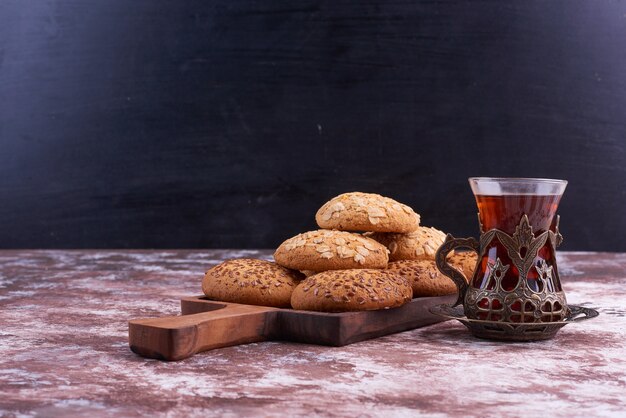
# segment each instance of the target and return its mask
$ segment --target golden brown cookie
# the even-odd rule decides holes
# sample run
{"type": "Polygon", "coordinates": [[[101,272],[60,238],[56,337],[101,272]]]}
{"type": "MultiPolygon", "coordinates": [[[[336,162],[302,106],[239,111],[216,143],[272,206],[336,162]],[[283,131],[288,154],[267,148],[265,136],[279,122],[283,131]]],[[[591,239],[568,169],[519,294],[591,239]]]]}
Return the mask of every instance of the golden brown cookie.
{"type": "Polygon", "coordinates": [[[454,254],[448,256],[448,261],[451,265],[459,270],[465,276],[468,281],[472,279],[473,274],[477,264],[477,254],[474,252],[456,252],[455,250],[454,254]]]}
{"type": "Polygon", "coordinates": [[[392,199],[376,194],[352,192],[336,196],[321,207],[316,214],[316,221],[321,228],[351,231],[398,232],[407,233],[415,230],[419,227],[420,217],[411,208],[392,199]]]}
{"type": "Polygon", "coordinates": [[[441,296],[455,293],[457,288],[453,281],[438,271],[434,260],[399,260],[388,263],[388,271],[391,271],[407,279],[411,284],[413,292],[413,297],[432,296],[441,296]]]}
{"type": "Polygon", "coordinates": [[[389,257],[390,261],[403,260],[420,260],[425,259],[434,260],[436,251],[443,243],[446,237],[446,233],[431,227],[420,226],[417,230],[409,233],[366,233],[364,235],[377,241],[386,246],[390,252],[389,257]]]}
{"type": "Polygon", "coordinates": [[[278,307],[289,307],[292,292],[303,276],[299,273],[280,266],[275,263],[256,259],[232,259],[224,262],[210,269],[206,273],[202,283],[203,292],[210,299],[228,302],[278,307]]]}
{"type": "Polygon", "coordinates": [[[388,261],[388,250],[381,244],[371,239],[349,232],[325,230],[317,230],[300,234],[285,241],[279,246],[274,255],[276,262],[285,267],[298,270],[306,270],[318,271],[360,268],[385,268],[388,261]]]}
{"type": "Polygon", "coordinates": [[[411,287],[407,279],[386,270],[364,269],[353,269],[351,270],[339,270],[322,272],[309,277],[302,281],[294,291],[292,295],[291,304],[294,309],[333,312],[355,311],[385,309],[401,306],[411,300],[412,296],[411,287]]]}

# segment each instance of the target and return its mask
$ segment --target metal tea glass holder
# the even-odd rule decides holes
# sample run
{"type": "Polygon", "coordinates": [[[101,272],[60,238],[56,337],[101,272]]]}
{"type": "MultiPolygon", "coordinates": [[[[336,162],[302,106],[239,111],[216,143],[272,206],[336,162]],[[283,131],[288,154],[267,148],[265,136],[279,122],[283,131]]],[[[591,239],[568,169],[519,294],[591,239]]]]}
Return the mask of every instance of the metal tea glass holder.
{"type": "MultiPolygon", "coordinates": [[[[452,306],[440,305],[431,308],[432,313],[462,322],[474,335],[481,338],[511,341],[532,341],[552,338],[563,326],[598,316],[598,311],[589,308],[568,304],[562,288],[556,263],[555,251],[563,239],[559,231],[559,216],[550,228],[535,235],[529,218],[524,212],[512,235],[496,227],[485,231],[481,219],[481,205],[479,205],[480,242],[473,238],[455,238],[448,233],[445,241],[436,254],[436,264],[440,271],[454,281],[458,290],[458,298],[452,306]],[[458,248],[466,248],[478,253],[478,260],[473,275],[468,282],[463,274],[447,263],[448,254],[458,248]]],[[[561,180],[488,178],[472,178],[470,182],[475,194],[479,195],[480,187],[492,187],[496,185],[503,190],[515,190],[508,195],[513,199],[534,197],[539,200],[546,197],[540,193],[528,193],[527,188],[554,187],[554,194],[560,197],[567,183],[561,180]],[[516,194],[517,189],[522,189],[525,194],[516,194]]],[[[540,219],[552,219],[553,212],[546,212],[540,219]]],[[[508,212],[503,215],[508,221],[509,229],[512,214],[508,212]]],[[[497,198],[508,199],[507,195],[503,194],[497,198]]],[[[556,212],[556,203],[549,209],[556,212]]]]}

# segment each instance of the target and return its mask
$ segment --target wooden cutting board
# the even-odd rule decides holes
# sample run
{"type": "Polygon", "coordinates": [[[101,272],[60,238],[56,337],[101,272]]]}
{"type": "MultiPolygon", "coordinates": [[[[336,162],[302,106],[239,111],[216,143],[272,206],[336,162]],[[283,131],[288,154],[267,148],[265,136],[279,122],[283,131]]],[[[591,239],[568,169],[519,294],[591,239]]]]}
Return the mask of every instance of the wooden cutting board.
{"type": "Polygon", "coordinates": [[[323,345],[340,346],[441,322],[446,319],[429,313],[429,308],[435,305],[454,302],[456,295],[416,298],[402,307],[385,310],[337,313],[314,312],[221,302],[209,300],[202,296],[181,299],[181,316],[129,320],[129,342],[131,350],[141,356],[164,360],[181,360],[200,352],[217,348],[269,340],[281,340],[323,345]]]}

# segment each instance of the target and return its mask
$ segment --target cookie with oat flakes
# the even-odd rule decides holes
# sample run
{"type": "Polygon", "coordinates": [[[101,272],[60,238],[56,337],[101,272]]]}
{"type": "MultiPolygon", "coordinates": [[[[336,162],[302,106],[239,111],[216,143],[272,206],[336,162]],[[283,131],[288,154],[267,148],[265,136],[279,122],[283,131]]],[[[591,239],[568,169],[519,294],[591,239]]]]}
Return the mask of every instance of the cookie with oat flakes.
{"type": "Polygon", "coordinates": [[[206,272],[202,284],[203,293],[210,299],[227,302],[278,307],[289,307],[292,293],[299,281],[304,278],[302,274],[268,261],[255,259],[231,259],[213,267],[206,272]]]}
{"type": "Polygon", "coordinates": [[[300,234],[285,241],[279,246],[274,255],[275,262],[285,267],[302,271],[309,270],[316,272],[330,270],[378,268],[386,268],[388,260],[388,249],[381,244],[371,239],[350,232],[330,230],[316,230],[300,234]]]}
{"type": "Polygon", "coordinates": [[[446,237],[445,233],[437,229],[430,227],[421,226],[416,230],[409,233],[384,233],[376,232],[363,234],[377,241],[386,246],[390,252],[389,257],[390,261],[403,260],[420,260],[425,259],[434,260],[437,249],[442,245],[446,237]]]}
{"type": "MultiPolygon", "coordinates": [[[[457,293],[457,288],[453,281],[441,273],[438,269],[434,260],[397,260],[389,263],[387,270],[392,272],[405,278],[410,281],[413,292],[413,297],[439,296],[457,293]]],[[[461,270],[460,266],[452,262],[450,264],[457,269],[461,270]]]]}
{"type": "Polygon", "coordinates": [[[455,252],[447,257],[448,261],[451,265],[459,270],[465,276],[468,281],[472,279],[475,270],[477,266],[478,261],[478,257],[476,253],[472,251],[464,252],[455,251],[455,252]]]}
{"type": "Polygon", "coordinates": [[[357,192],[352,192],[339,195],[324,204],[316,213],[316,222],[321,228],[354,231],[394,232],[405,233],[413,231],[419,227],[420,217],[413,209],[392,199],[376,194],[357,192]]]}
{"type": "Polygon", "coordinates": [[[305,279],[297,286],[292,295],[291,304],[294,309],[330,312],[341,312],[386,309],[400,306],[410,301],[412,297],[412,290],[408,280],[387,270],[363,269],[352,269],[348,270],[338,270],[321,272],[305,279]]]}

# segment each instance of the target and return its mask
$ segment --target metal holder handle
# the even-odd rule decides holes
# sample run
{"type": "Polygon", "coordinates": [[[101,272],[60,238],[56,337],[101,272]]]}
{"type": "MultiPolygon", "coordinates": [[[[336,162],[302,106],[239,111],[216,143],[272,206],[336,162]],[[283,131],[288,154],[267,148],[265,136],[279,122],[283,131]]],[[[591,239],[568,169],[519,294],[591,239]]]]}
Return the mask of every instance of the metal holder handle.
{"type": "Polygon", "coordinates": [[[447,257],[449,253],[457,248],[466,248],[474,251],[479,255],[480,247],[478,242],[474,237],[464,238],[454,238],[451,234],[447,234],[445,241],[437,250],[435,258],[437,267],[443,274],[453,280],[458,289],[458,297],[456,301],[452,306],[456,306],[463,303],[464,298],[468,288],[468,284],[463,274],[447,262],[447,257]]]}

